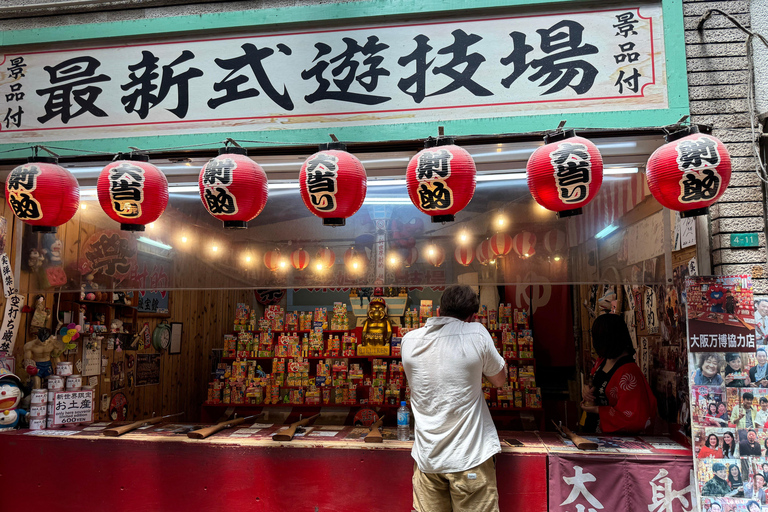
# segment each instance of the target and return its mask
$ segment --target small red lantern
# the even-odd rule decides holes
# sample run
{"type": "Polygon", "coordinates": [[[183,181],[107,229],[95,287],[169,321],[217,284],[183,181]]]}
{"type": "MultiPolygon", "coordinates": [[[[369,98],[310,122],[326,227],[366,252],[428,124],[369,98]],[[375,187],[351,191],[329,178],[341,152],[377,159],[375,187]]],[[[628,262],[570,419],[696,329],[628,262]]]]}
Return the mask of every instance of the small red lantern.
{"type": "Polygon", "coordinates": [[[544,138],[545,145],[537,149],[530,157],[527,164],[527,182],[532,195],[538,204],[547,209],[556,212],[559,218],[582,214],[582,206],[589,203],[599,191],[603,177],[603,161],[598,149],[591,141],[575,135],[575,131],[571,129],[547,134],[544,138]]]}
{"type": "Polygon", "coordinates": [[[444,262],[445,258],[445,253],[443,249],[439,246],[433,244],[428,247],[426,251],[426,258],[429,263],[436,267],[438,267],[444,262]]]}
{"type": "Polygon", "coordinates": [[[316,255],[316,259],[322,266],[322,268],[327,269],[331,268],[335,263],[335,255],[334,251],[326,247],[319,250],[316,255]]]}
{"type": "Polygon", "coordinates": [[[425,143],[425,148],[410,160],[406,175],[407,187],[411,201],[419,210],[431,216],[433,222],[449,222],[454,220],[456,214],[467,206],[473,196],[476,186],[476,167],[471,155],[461,147],[454,145],[452,138],[442,137],[435,139],[430,137],[425,143]]]}
{"type": "Polygon", "coordinates": [[[323,225],[344,226],[346,218],[351,217],[360,209],[366,196],[367,186],[367,176],[363,164],[353,155],[345,151],[347,146],[342,143],[335,142],[320,145],[320,151],[309,157],[302,166],[299,178],[301,196],[307,208],[315,215],[323,219],[323,225]]]}
{"type": "Polygon", "coordinates": [[[454,253],[455,260],[460,264],[464,266],[469,266],[473,262],[474,258],[474,250],[469,247],[461,246],[457,247],[454,253]]]}
{"type": "Polygon", "coordinates": [[[486,265],[495,257],[491,250],[490,245],[490,240],[486,239],[478,245],[475,252],[478,260],[482,265],[486,265]]]}
{"type": "Polygon", "coordinates": [[[210,160],[202,169],[199,176],[199,189],[202,202],[210,214],[223,222],[225,228],[236,229],[247,229],[247,223],[260,214],[266,204],[268,196],[268,183],[266,173],[258,164],[248,157],[245,149],[238,147],[224,148],[220,149],[217,157],[210,160]]]}
{"type": "Polygon", "coordinates": [[[403,263],[405,267],[409,267],[413,265],[418,259],[419,253],[415,246],[405,250],[405,255],[403,259],[403,263]]]}
{"type": "Polygon", "coordinates": [[[731,176],[731,160],[727,148],[720,140],[708,134],[701,134],[698,126],[691,126],[666,136],[667,143],[656,150],[647,161],[646,175],[651,193],[663,206],[681,213],[681,217],[692,217],[706,214],[708,207],[718,200],[727,189],[731,176]]]}
{"type": "Polygon", "coordinates": [[[80,193],[78,182],[70,172],[57,164],[58,159],[50,157],[30,157],[27,164],[20,165],[11,171],[6,179],[5,196],[8,204],[18,219],[32,226],[32,232],[56,232],[58,226],[66,223],[73,217],[79,206],[80,193]]]}
{"type": "Polygon", "coordinates": [[[505,233],[498,233],[489,239],[489,246],[493,257],[494,256],[503,256],[508,254],[512,249],[513,242],[511,237],[505,233]]]}
{"type": "Polygon", "coordinates": [[[527,258],[534,255],[535,253],[536,236],[532,233],[524,231],[515,236],[512,240],[514,251],[522,258],[527,258]]]}
{"type": "Polygon", "coordinates": [[[310,261],[310,256],[308,252],[302,249],[298,249],[292,252],[291,257],[291,263],[293,267],[297,270],[303,270],[309,265],[310,261]]]}
{"type": "Polygon", "coordinates": [[[101,207],[108,216],[121,224],[121,229],[128,231],[145,231],[145,225],[155,221],[163,214],[168,202],[168,185],[165,175],[156,167],[150,163],[147,155],[129,154],[131,155],[118,155],[118,160],[112,162],[103,169],[98,179],[97,186],[98,197],[101,207]]]}
{"type": "Polygon", "coordinates": [[[275,271],[279,269],[280,263],[280,258],[281,256],[280,251],[275,249],[275,250],[268,251],[264,254],[263,261],[265,265],[270,271],[275,271]]]}
{"type": "Polygon", "coordinates": [[[547,232],[544,237],[544,244],[545,248],[549,254],[553,255],[561,253],[565,247],[566,241],[566,234],[562,231],[554,229],[547,232]]]}

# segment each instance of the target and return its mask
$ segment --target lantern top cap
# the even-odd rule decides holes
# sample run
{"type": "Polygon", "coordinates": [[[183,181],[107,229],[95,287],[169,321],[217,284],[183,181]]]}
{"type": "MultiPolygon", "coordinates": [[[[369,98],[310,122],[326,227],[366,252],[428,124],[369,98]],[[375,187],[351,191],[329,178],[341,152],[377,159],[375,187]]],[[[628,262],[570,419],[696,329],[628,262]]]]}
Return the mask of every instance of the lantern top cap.
{"type": "Polygon", "coordinates": [[[560,131],[550,132],[544,135],[544,140],[545,144],[547,144],[560,141],[568,138],[575,137],[576,135],[575,129],[566,129],[560,131]]]}
{"type": "Polygon", "coordinates": [[[343,142],[334,141],[334,142],[325,143],[319,144],[319,150],[323,151],[324,150],[337,150],[346,151],[347,147],[343,142]]]}
{"type": "Polygon", "coordinates": [[[115,160],[130,160],[144,162],[149,162],[149,157],[147,154],[130,152],[131,153],[118,153],[115,160]]]}
{"type": "Polygon", "coordinates": [[[424,141],[424,149],[440,146],[449,145],[453,145],[455,142],[455,137],[449,137],[439,136],[436,138],[431,136],[424,141]]]}
{"type": "Polygon", "coordinates": [[[693,134],[701,133],[700,127],[697,125],[690,125],[681,129],[668,134],[665,137],[666,142],[671,142],[693,134]]]}
{"type": "Polygon", "coordinates": [[[58,158],[49,156],[32,156],[27,159],[27,163],[45,163],[58,164],[58,158]]]}
{"type": "Polygon", "coordinates": [[[226,146],[218,149],[218,155],[227,154],[235,154],[240,155],[247,156],[247,151],[245,148],[234,146],[226,146]]]}

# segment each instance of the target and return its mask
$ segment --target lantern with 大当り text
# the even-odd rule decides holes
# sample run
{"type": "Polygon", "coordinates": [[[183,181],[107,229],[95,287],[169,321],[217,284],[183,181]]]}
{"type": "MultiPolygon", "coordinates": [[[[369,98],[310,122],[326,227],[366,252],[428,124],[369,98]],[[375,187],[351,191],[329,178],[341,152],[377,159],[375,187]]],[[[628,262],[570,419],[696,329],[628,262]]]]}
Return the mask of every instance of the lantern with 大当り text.
{"type": "Polygon", "coordinates": [[[478,245],[475,251],[476,256],[479,263],[486,265],[496,257],[491,250],[490,245],[490,240],[486,239],[478,245]]]}
{"type": "Polygon", "coordinates": [[[442,247],[435,244],[430,244],[426,249],[426,260],[432,265],[436,267],[441,266],[445,259],[445,252],[442,247]]]}
{"type": "Polygon", "coordinates": [[[535,254],[535,246],[537,240],[535,234],[525,231],[523,231],[512,238],[512,244],[515,251],[520,258],[527,258],[535,254]]]}
{"type": "Polygon", "coordinates": [[[566,234],[560,230],[554,229],[547,232],[544,237],[544,246],[548,253],[552,255],[557,255],[562,253],[566,243],[566,234]]]}
{"type": "Polygon", "coordinates": [[[318,250],[316,254],[316,259],[323,269],[328,269],[332,267],[335,263],[335,255],[334,251],[326,247],[318,250]]]}
{"type": "Polygon", "coordinates": [[[32,226],[32,232],[56,232],[57,227],[69,221],[75,214],[79,206],[80,192],[77,180],[70,172],[57,164],[57,159],[52,157],[30,157],[27,163],[14,168],[7,177],[5,191],[6,201],[18,219],[32,226]]]}
{"type": "Polygon", "coordinates": [[[120,223],[123,231],[145,231],[145,225],[155,221],[163,214],[168,202],[168,185],[165,175],[156,167],[149,163],[149,159],[145,154],[132,154],[126,155],[118,155],[117,160],[110,163],[102,170],[97,183],[98,199],[103,210],[110,218],[120,223]]]}
{"type": "Polygon", "coordinates": [[[547,209],[556,212],[560,218],[581,214],[582,208],[593,199],[601,187],[603,176],[603,165],[602,158],[596,146],[589,140],[576,136],[573,129],[548,133],[544,139],[545,145],[534,151],[527,163],[527,181],[531,194],[538,204],[547,209]]]}
{"type": "Polygon", "coordinates": [[[731,159],[725,145],[718,139],[708,134],[701,133],[698,126],[690,126],[666,136],[667,143],[656,150],[649,158],[646,169],[646,176],[651,193],[663,206],[675,211],[679,211],[682,217],[691,217],[706,214],[708,207],[718,200],[726,190],[731,178],[731,159]]]}
{"type": "Polygon", "coordinates": [[[238,147],[226,147],[219,150],[219,155],[206,163],[199,175],[199,188],[202,202],[209,213],[223,222],[225,228],[236,229],[246,228],[248,222],[260,214],[266,204],[268,196],[268,183],[266,174],[258,164],[248,157],[245,149],[238,147]]]}
{"type": "Polygon", "coordinates": [[[492,256],[503,256],[509,253],[512,249],[512,238],[508,234],[504,233],[498,233],[489,238],[489,246],[492,256]]]}
{"type": "Polygon", "coordinates": [[[311,213],[323,219],[323,225],[344,226],[346,218],[350,217],[360,209],[366,196],[367,186],[367,177],[363,164],[353,155],[345,151],[346,145],[337,142],[320,145],[320,151],[307,158],[300,171],[299,182],[302,200],[311,213]]]}
{"type": "Polygon", "coordinates": [[[279,250],[275,249],[275,250],[268,251],[264,254],[263,261],[266,267],[271,271],[277,271],[280,265],[281,254],[279,250]]]}
{"type": "Polygon", "coordinates": [[[476,167],[471,155],[464,149],[453,144],[453,138],[443,137],[436,139],[430,137],[425,143],[425,148],[410,160],[406,175],[407,188],[412,203],[421,211],[431,216],[433,222],[444,222],[453,221],[457,213],[466,207],[472,198],[476,187],[476,167]]]}
{"type": "Polygon", "coordinates": [[[475,256],[474,251],[471,247],[464,246],[460,246],[455,249],[454,256],[456,261],[460,264],[464,266],[469,266],[473,261],[475,256]]]}
{"type": "Polygon", "coordinates": [[[310,255],[306,250],[302,249],[297,249],[291,253],[290,259],[293,267],[297,270],[304,270],[309,265],[310,261],[310,255]]]}

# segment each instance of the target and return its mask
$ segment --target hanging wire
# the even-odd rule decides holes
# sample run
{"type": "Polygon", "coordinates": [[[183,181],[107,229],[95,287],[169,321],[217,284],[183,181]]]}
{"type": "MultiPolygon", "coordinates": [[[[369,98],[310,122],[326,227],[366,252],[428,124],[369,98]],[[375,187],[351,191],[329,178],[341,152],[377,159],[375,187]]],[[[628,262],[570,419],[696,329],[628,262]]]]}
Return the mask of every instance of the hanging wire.
{"type": "Polygon", "coordinates": [[[697,31],[702,32],[704,23],[715,13],[723,15],[740,30],[747,34],[746,45],[746,50],[748,66],[748,87],[747,94],[752,140],[752,147],[756,163],[756,167],[755,171],[760,180],[768,185],[768,172],[760,154],[759,139],[762,132],[762,128],[757,117],[754,95],[754,79],[753,38],[758,38],[768,49],[768,39],[762,35],[754,32],[746,28],[736,19],[731,15],[719,9],[708,9],[699,19],[697,26],[697,31]],[[760,133],[757,132],[760,127],[760,133]]]}

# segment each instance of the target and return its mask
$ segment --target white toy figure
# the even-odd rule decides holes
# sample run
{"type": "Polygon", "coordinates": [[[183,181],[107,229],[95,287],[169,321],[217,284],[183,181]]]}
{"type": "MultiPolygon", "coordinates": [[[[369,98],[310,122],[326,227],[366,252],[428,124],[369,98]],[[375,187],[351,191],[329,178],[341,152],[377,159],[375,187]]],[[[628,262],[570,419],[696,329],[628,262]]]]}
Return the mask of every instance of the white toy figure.
{"type": "Polygon", "coordinates": [[[17,408],[23,397],[23,393],[19,386],[21,383],[19,377],[4,368],[0,368],[0,431],[7,429],[13,429],[18,428],[20,419],[28,414],[27,411],[17,408]]]}

